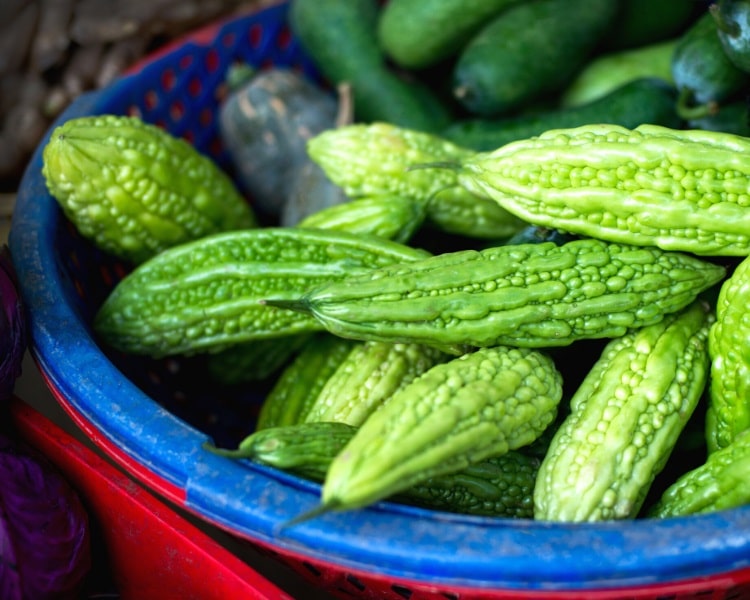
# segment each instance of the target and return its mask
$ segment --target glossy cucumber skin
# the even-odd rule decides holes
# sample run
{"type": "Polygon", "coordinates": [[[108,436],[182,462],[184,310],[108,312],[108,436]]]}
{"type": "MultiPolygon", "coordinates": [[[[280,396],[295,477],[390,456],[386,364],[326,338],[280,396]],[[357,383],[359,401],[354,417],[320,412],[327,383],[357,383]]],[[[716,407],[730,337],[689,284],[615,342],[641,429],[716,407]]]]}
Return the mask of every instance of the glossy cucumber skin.
{"type": "Polygon", "coordinates": [[[616,50],[636,48],[669,39],[683,33],[701,13],[704,8],[702,3],[691,0],[672,0],[668,2],[653,2],[653,0],[619,0],[620,8],[614,24],[608,32],[603,41],[604,50],[616,50]]]}
{"type": "Polygon", "coordinates": [[[434,131],[444,126],[450,118],[450,111],[440,98],[427,86],[420,82],[403,79],[389,67],[377,38],[377,26],[379,7],[377,0],[294,0],[290,5],[289,22],[292,32],[325,78],[334,85],[348,83],[351,87],[355,119],[363,122],[384,121],[423,131],[434,131]]]}
{"type": "Polygon", "coordinates": [[[737,265],[729,278],[722,284],[716,306],[716,320],[711,329],[709,340],[709,348],[711,359],[711,377],[709,389],[709,402],[706,418],[706,442],[710,453],[730,444],[735,437],[750,426],[750,318],[748,314],[748,305],[750,301],[750,260],[745,259],[737,265]]]}
{"type": "Polygon", "coordinates": [[[671,67],[673,80],[678,90],[687,93],[690,104],[701,105],[711,102],[722,104],[740,94],[750,81],[748,74],[735,66],[727,56],[719,38],[716,24],[711,14],[707,10],[680,38],[673,54],[671,67]]]}
{"type": "Polygon", "coordinates": [[[306,421],[307,415],[318,395],[328,381],[358,342],[329,335],[324,332],[320,332],[311,337],[293,361],[282,371],[261,405],[256,426],[257,431],[273,427],[289,426],[306,421]]]}
{"type": "Polygon", "coordinates": [[[327,380],[306,413],[306,421],[329,421],[344,422],[353,426],[360,426],[372,412],[376,410],[395,393],[431,367],[448,359],[445,354],[431,347],[418,344],[404,344],[385,342],[365,342],[354,346],[347,357],[327,380]]]}
{"type": "Polygon", "coordinates": [[[717,25],[717,34],[728,59],[739,69],[746,73],[750,72],[750,4],[745,0],[720,0],[711,5],[709,9],[717,25]]]}
{"type": "Polygon", "coordinates": [[[440,133],[451,142],[480,151],[491,151],[511,142],[539,135],[550,129],[579,127],[593,123],[609,123],[631,128],[647,123],[679,128],[682,123],[675,110],[677,96],[675,88],[661,79],[645,78],[625,83],[601,97],[581,105],[546,110],[531,115],[490,119],[473,118],[456,121],[440,133]]]}
{"type": "Polygon", "coordinates": [[[750,107],[745,99],[740,99],[720,106],[713,114],[702,115],[688,121],[687,127],[693,129],[699,129],[724,132],[743,136],[750,137],[750,107]]]}
{"type": "Polygon", "coordinates": [[[636,516],[655,477],[663,468],[679,436],[701,397],[708,375],[707,341],[711,318],[708,306],[698,301],[682,312],[671,314],[657,324],[635,330],[610,342],[571,399],[571,413],[556,431],[539,471],[534,494],[534,515],[537,520],[577,522],[632,518],[636,516]]]}
{"type": "Polygon", "coordinates": [[[504,208],[527,222],[620,243],[659,247],[666,250],[691,252],[699,255],[744,256],[750,252],[750,139],[723,132],[673,129],[646,123],[632,130],[620,126],[600,124],[567,129],[550,130],[539,136],[510,143],[494,151],[477,154],[463,161],[459,178],[463,185],[493,198],[504,208]]]}
{"type": "Polygon", "coordinates": [[[678,39],[671,39],[650,45],[599,55],[588,63],[562,93],[559,101],[560,105],[565,108],[587,104],[605,96],[628,83],[641,80],[656,80],[668,85],[674,90],[671,68],[671,59],[678,39]]]}
{"type": "Polygon", "coordinates": [[[327,330],[344,337],[429,344],[446,349],[460,347],[487,347],[500,344],[528,347],[566,346],[577,340],[622,336],[628,329],[652,324],[690,304],[699,293],[723,279],[725,268],[687,254],[668,252],[655,248],[609,243],[594,239],[580,239],[558,245],[552,242],[499,246],[478,251],[470,250],[447,253],[404,265],[387,268],[324,285],[289,303],[291,308],[310,311],[327,330]]]}
{"type": "Polygon", "coordinates": [[[488,22],[486,21],[520,0],[390,0],[383,6],[378,22],[378,40],[386,55],[397,64],[408,69],[419,69],[431,66],[458,53],[463,46],[488,22]]]}
{"type": "Polygon", "coordinates": [[[311,286],[389,264],[406,262],[427,256],[425,251],[372,236],[322,230],[268,227],[217,234],[166,250],[136,268],[117,284],[95,315],[94,329],[104,342],[123,351],[153,356],[222,350],[232,344],[314,331],[322,329],[307,315],[279,310],[261,303],[268,296],[294,298],[311,286]]]}
{"type": "Polygon", "coordinates": [[[617,3],[610,0],[536,0],[513,5],[490,21],[463,49],[457,61],[452,75],[454,96],[468,112],[481,116],[506,114],[518,109],[526,103],[560,91],[568,84],[590,56],[616,15],[617,3]]]}
{"type": "Polygon", "coordinates": [[[734,438],[731,443],[708,455],[705,463],[685,473],[664,491],[661,497],[649,511],[648,516],[654,518],[668,518],[713,512],[746,506],[750,501],[750,479],[746,476],[750,465],[750,430],[745,430],[734,438]]]}
{"type": "Polygon", "coordinates": [[[322,506],[337,510],[361,507],[401,492],[430,478],[454,472],[493,456],[498,456],[533,442],[554,419],[562,393],[561,376],[550,359],[540,351],[497,346],[466,354],[433,367],[396,393],[361,425],[351,440],[330,465],[322,491],[322,506]]]}
{"type": "Polygon", "coordinates": [[[256,225],[255,215],[230,178],[208,157],[200,153],[186,141],[171,135],[165,130],[134,117],[115,115],[99,115],[70,119],[55,128],[43,149],[43,173],[47,187],[67,217],[84,237],[92,240],[99,248],[132,264],[139,264],[169,247],[223,231],[251,228],[256,225]]]}

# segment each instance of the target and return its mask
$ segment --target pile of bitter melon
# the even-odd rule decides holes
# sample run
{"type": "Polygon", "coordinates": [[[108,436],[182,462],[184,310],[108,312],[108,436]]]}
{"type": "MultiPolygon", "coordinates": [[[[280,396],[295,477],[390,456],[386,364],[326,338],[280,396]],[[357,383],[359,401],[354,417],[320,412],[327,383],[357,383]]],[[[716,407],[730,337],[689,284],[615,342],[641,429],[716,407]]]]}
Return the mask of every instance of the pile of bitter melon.
{"type": "Polygon", "coordinates": [[[481,151],[437,133],[381,120],[346,124],[317,133],[306,144],[307,156],[348,199],[291,225],[262,224],[225,173],[187,143],[133,117],[108,115],[70,120],[53,133],[43,155],[46,184],[79,232],[133,266],[99,308],[92,325],[104,345],[147,356],[204,355],[209,373],[230,385],[272,383],[254,429],[237,449],[210,448],[215,452],[272,465],[323,482],[319,511],[355,509],[387,498],[437,509],[487,515],[568,521],[661,517],[722,509],[749,503],[750,417],[750,322],[745,316],[750,272],[750,138],[731,132],[648,123],[630,127],[603,121],[550,129],[481,151]],[[673,456],[695,444],[705,452],[699,465],[684,468],[654,494],[653,484],[673,456]],[[571,376],[570,363],[577,363],[581,376],[571,376]]]}

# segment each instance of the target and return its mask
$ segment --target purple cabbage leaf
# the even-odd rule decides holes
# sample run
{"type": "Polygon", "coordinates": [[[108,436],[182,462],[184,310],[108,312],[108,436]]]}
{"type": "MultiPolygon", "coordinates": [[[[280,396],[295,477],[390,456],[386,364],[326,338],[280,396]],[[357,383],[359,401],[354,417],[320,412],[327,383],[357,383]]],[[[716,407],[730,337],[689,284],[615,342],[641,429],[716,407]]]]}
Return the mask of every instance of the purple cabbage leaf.
{"type": "Polygon", "coordinates": [[[7,400],[12,394],[17,378],[21,375],[23,358],[27,347],[27,336],[25,314],[25,309],[18,291],[18,282],[8,246],[4,244],[0,249],[0,315],[0,402],[7,400]]]}
{"type": "Polygon", "coordinates": [[[91,547],[88,515],[76,492],[50,463],[0,433],[0,597],[4,600],[63,600],[79,598],[91,565],[91,547]]]}

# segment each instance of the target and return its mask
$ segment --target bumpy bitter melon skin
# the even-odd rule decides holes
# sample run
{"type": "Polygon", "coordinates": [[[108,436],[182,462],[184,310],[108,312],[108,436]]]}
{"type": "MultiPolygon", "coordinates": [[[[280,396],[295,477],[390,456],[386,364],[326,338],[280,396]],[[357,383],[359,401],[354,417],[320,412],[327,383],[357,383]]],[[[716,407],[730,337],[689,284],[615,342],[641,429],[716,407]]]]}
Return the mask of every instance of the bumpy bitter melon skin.
{"type": "Polygon", "coordinates": [[[323,329],[308,315],[281,310],[260,303],[267,296],[295,298],[313,285],[395,263],[399,264],[427,256],[425,251],[376,237],[323,230],[267,227],[216,234],[166,250],[137,267],[118,283],[95,315],[94,328],[103,341],[124,352],[153,356],[159,356],[221,350],[232,344],[259,339],[266,339],[323,329]]]}
{"type": "Polygon", "coordinates": [[[527,222],[610,241],[714,256],[747,256],[750,251],[750,140],[741,136],[717,131],[679,130],[648,124],[629,129],[614,125],[597,124],[568,129],[550,130],[536,137],[509,143],[491,152],[478,153],[464,160],[459,169],[459,181],[469,189],[494,198],[502,207],[527,222]]]}
{"type": "Polygon", "coordinates": [[[256,430],[241,441],[237,448],[229,450],[206,445],[206,448],[214,453],[236,459],[247,459],[275,467],[317,481],[322,481],[333,458],[348,442],[356,431],[354,427],[338,422],[325,422],[303,423],[296,422],[276,425],[256,430]]]}
{"type": "Polygon", "coordinates": [[[259,430],[275,427],[295,425],[306,421],[307,416],[322,388],[350,354],[353,348],[362,343],[319,332],[306,342],[305,346],[295,358],[282,372],[262,403],[255,428],[259,430]]]}
{"type": "Polygon", "coordinates": [[[385,342],[364,342],[354,346],[348,356],[328,379],[313,402],[306,416],[306,421],[329,421],[344,422],[353,426],[360,426],[370,414],[390,398],[396,392],[433,366],[448,359],[448,355],[432,347],[420,344],[405,344],[385,342]]]}
{"type": "Polygon", "coordinates": [[[48,189],[66,215],[84,237],[91,239],[103,250],[133,263],[138,264],[169,247],[222,231],[250,228],[257,225],[251,208],[232,181],[215,163],[184,140],[173,136],[165,130],[134,117],[114,115],[102,115],[70,119],[54,129],[43,151],[43,173],[48,189]]]}
{"type": "MultiPolygon", "coordinates": [[[[522,449],[487,459],[454,473],[432,478],[405,491],[394,497],[394,501],[447,512],[511,518],[530,518],[533,513],[533,489],[540,461],[538,457],[524,455],[522,449]]],[[[331,463],[356,433],[357,427],[342,422],[330,421],[315,421],[307,423],[289,423],[257,430],[246,437],[236,449],[224,449],[206,445],[207,450],[234,459],[246,459],[272,466],[317,482],[323,482],[331,463]]]]}
{"type": "Polygon", "coordinates": [[[309,215],[297,224],[300,228],[315,228],[346,231],[358,234],[374,235],[406,244],[415,232],[421,227],[425,217],[425,204],[403,196],[385,194],[374,196],[357,198],[349,201],[324,208],[309,215]]]}
{"type": "Polygon", "coordinates": [[[406,170],[413,165],[443,161],[454,161],[470,157],[474,152],[432,134],[404,128],[388,123],[376,122],[368,124],[357,123],[322,132],[309,140],[307,146],[310,157],[323,168],[329,178],[343,189],[348,196],[353,197],[393,194],[424,200],[428,199],[443,189],[456,186],[457,174],[447,170],[440,171],[419,169],[412,171],[406,170]]]}
{"type": "Polygon", "coordinates": [[[351,440],[330,465],[322,491],[322,506],[336,511],[362,507],[405,490],[430,478],[458,471],[492,456],[498,456],[532,443],[555,418],[562,393],[562,378],[549,357],[539,351],[496,346],[460,356],[431,368],[392,396],[360,426],[351,440]]]}
{"type": "Polygon", "coordinates": [[[711,329],[709,339],[709,350],[711,358],[711,378],[709,388],[709,401],[706,418],[706,443],[710,453],[727,446],[740,432],[750,427],[750,314],[747,309],[750,302],[750,259],[745,259],[737,265],[729,278],[722,284],[716,306],[716,320],[711,329]]]}
{"type": "Polygon", "coordinates": [[[661,497],[648,512],[648,517],[661,518],[677,517],[712,512],[739,507],[750,503],[750,480],[747,476],[750,465],[750,429],[740,433],[727,445],[708,455],[705,463],[685,473],[664,491],[661,497]]]}
{"type": "Polygon", "coordinates": [[[429,169],[413,167],[436,163],[454,164],[473,155],[474,151],[455,144],[437,135],[396,126],[389,123],[377,122],[369,124],[354,124],[325,131],[308,141],[308,151],[312,160],[321,167],[329,178],[343,189],[348,197],[353,198],[387,195],[396,195],[415,200],[422,204],[426,213],[426,220],[445,232],[481,238],[500,238],[512,235],[524,225],[522,221],[495,203],[492,199],[464,188],[458,183],[458,173],[450,169],[429,169]]]}
{"type": "Polygon", "coordinates": [[[403,502],[431,509],[457,513],[484,516],[512,518],[533,518],[533,492],[541,460],[537,457],[527,455],[520,449],[473,464],[458,472],[432,478],[403,492],[396,499],[403,502]]]}
{"type": "Polygon", "coordinates": [[[707,334],[713,318],[708,306],[699,300],[683,311],[669,315],[657,324],[635,330],[610,342],[572,397],[570,403],[571,412],[556,431],[540,467],[534,493],[534,515],[537,520],[576,522],[632,518],[636,516],[655,477],[663,468],[679,436],[701,397],[708,375],[707,334]]]}
{"type": "Polygon", "coordinates": [[[654,247],[637,247],[584,238],[558,245],[553,242],[492,247],[480,251],[468,250],[438,255],[399,266],[388,267],[321,286],[291,302],[280,301],[277,305],[309,311],[327,330],[335,334],[356,339],[423,343],[449,349],[456,346],[485,347],[501,344],[529,347],[565,346],[577,340],[616,337],[625,334],[628,329],[652,324],[690,304],[698,294],[724,278],[725,268],[688,254],[663,251],[654,247]]]}

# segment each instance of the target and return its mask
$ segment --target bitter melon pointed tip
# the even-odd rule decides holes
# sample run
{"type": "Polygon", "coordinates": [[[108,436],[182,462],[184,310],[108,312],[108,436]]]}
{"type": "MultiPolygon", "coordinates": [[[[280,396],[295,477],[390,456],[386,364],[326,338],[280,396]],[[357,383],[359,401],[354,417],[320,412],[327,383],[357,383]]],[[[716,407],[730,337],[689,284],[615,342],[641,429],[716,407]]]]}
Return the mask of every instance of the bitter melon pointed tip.
{"type": "Polygon", "coordinates": [[[435,162],[417,163],[407,166],[406,171],[410,171],[422,169],[444,169],[459,170],[461,167],[461,163],[457,161],[433,161],[435,162]]]}
{"type": "Polygon", "coordinates": [[[322,502],[311,509],[302,513],[297,516],[278,525],[275,533],[280,534],[283,530],[326,514],[336,509],[339,503],[334,501],[324,503],[322,502]]]}

